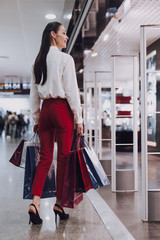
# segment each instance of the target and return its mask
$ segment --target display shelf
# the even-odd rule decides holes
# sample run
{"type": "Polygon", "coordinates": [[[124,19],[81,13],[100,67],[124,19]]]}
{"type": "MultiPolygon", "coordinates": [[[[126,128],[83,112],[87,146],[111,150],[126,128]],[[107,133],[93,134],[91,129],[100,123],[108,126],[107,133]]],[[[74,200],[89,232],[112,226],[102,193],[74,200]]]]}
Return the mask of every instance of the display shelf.
{"type": "Polygon", "coordinates": [[[130,191],[137,191],[138,189],[138,140],[137,133],[138,128],[137,123],[137,114],[138,110],[137,109],[138,104],[137,97],[138,87],[137,56],[125,56],[117,55],[113,57],[113,72],[112,95],[112,159],[112,173],[113,177],[112,182],[112,191],[123,191],[121,192],[130,191]],[[131,156],[131,162],[126,159],[126,154],[130,154],[128,155],[131,156]],[[126,71],[126,64],[129,65],[130,63],[130,71],[126,71]],[[134,167],[131,169],[125,167],[131,165],[134,167]],[[117,164],[121,165],[122,169],[117,168],[117,164]],[[119,159],[119,155],[121,156],[119,159]]]}
{"type": "Polygon", "coordinates": [[[134,116],[128,115],[119,115],[118,113],[117,118],[132,118],[134,116]]]}
{"type": "Polygon", "coordinates": [[[130,103],[132,98],[130,97],[132,96],[124,96],[120,95],[122,96],[116,96],[116,103],[122,104],[126,104],[130,103]]]}
{"type": "Polygon", "coordinates": [[[90,74],[88,74],[84,69],[84,97],[86,105],[85,108],[85,118],[84,116],[85,124],[85,137],[88,141],[90,146],[93,147],[98,157],[103,163],[105,167],[103,168],[107,169],[107,174],[111,175],[111,157],[102,154],[103,150],[107,147],[111,148],[111,143],[110,145],[111,139],[111,112],[111,71],[96,71],[90,74]]]}

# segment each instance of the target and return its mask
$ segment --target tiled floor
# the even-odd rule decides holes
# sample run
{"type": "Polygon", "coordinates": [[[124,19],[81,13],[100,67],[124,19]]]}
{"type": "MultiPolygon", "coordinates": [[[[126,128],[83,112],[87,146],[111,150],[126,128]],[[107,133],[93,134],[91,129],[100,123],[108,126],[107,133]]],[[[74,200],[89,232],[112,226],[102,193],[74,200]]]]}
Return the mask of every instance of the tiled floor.
{"type": "MultiPolygon", "coordinates": [[[[55,224],[54,215],[52,209],[55,199],[53,198],[41,200],[41,216],[43,219],[43,223],[41,227],[28,224],[29,217],[27,212],[30,201],[22,199],[23,185],[24,169],[18,168],[9,163],[8,161],[18,144],[19,140],[6,139],[2,136],[0,139],[1,152],[0,185],[0,202],[1,206],[0,211],[0,240],[29,240],[54,239],[60,240],[64,239],[71,240],[94,240],[104,240],[109,239],[128,240],[135,239],[137,240],[160,239],[160,223],[150,223],[142,222],[141,217],[141,210],[142,206],[141,201],[141,184],[140,163],[139,166],[139,192],[131,193],[112,193],[109,185],[98,190],[84,194],[84,200],[74,209],[69,209],[65,210],[70,214],[70,219],[65,222],[58,222],[57,228],[55,224]],[[117,220],[114,214],[118,216],[117,220]]],[[[153,170],[158,160],[154,158],[151,168],[153,170]]],[[[151,179],[153,178],[152,174],[157,174],[157,170],[150,172],[151,179]]]]}
{"type": "Polygon", "coordinates": [[[110,235],[105,226],[86,195],[84,195],[84,200],[74,209],[67,209],[66,212],[70,213],[70,217],[68,221],[62,221],[58,223],[56,228],[54,218],[54,214],[52,210],[54,203],[55,199],[53,198],[41,200],[41,217],[43,218],[43,222],[42,226],[36,226],[28,224],[29,217],[27,212],[30,201],[22,199],[23,185],[24,169],[18,168],[14,166],[10,163],[8,161],[16,147],[19,141],[19,140],[0,138],[1,153],[0,154],[1,163],[0,172],[0,207],[0,240],[46,240],[52,239],[57,240],[67,239],[68,240],[84,240],[82,239],[91,240],[108,240],[112,239],[111,235],[110,235]]]}

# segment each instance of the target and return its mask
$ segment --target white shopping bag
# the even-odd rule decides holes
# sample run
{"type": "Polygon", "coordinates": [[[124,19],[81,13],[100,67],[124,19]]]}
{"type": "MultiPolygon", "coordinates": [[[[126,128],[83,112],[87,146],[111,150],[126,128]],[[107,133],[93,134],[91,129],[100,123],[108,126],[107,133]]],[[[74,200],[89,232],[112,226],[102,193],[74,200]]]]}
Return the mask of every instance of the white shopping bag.
{"type": "Polygon", "coordinates": [[[88,155],[97,173],[98,174],[101,181],[104,186],[107,185],[111,184],[110,183],[110,182],[100,162],[93,148],[87,147],[84,148],[88,155]]]}
{"type": "Polygon", "coordinates": [[[22,154],[20,167],[25,168],[26,157],[27,149],[28,146],[37,146],[38,148],[39,144],[39,141],[37,135],[38,134],[34,134],[30,141],[25,141],[24,144],[22,154]]]}

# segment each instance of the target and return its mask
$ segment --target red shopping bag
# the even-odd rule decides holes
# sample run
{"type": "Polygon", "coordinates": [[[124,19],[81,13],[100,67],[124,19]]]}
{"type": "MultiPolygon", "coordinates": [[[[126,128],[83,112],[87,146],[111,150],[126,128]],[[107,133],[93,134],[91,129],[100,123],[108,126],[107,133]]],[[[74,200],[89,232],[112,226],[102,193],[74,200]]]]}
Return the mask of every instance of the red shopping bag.
{"type": "Polygon", "coordinates": [[[66,163],[66,166],[64,178],[64,182],[62,192],[62,206],[64,207],[71,208],[75,208],[83,199],[83,193],[79,192],[77,192],[77,184],[76,180],[77,172],[76,165],[77,151],[71,151],[73,152],[69,152],[66,163]]]}
{"type": "Polygon", "coordinates": [[[18,167],[20,167],[21,163],[22,151],[23,151],[24,143],[26,140],[22,139],[20,143],[15,151],[9,161],[10,162],[14,165],[18,167]]]}
{"type": "Polygon", "coordinates": [[[77,150],[78,154],[79,162],[81,171],[82,177],[84,184],[85,191],[88,191],[89,189],[93,189],[93,185],[88,171],[87,168],[83,155],[82,150],[80,149],[77,150]]]}
{"type": "Polygon", "coordinates": [[[76,191],[77,193],[81,193],[86,192],[83,179],[82,176],[81,169],[79,161],[78,153],[76,150],[76,160],[75,158],[76,162],[76,191]]]}

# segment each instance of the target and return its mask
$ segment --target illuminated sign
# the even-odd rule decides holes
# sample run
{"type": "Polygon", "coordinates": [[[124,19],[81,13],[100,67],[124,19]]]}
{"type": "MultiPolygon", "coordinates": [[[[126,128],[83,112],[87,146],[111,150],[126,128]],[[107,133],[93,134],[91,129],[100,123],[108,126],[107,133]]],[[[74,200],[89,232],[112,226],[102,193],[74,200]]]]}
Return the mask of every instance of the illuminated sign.
{"type": "Polygon", "coordinates": [[[30,90],[30,83],[0,83],[0,92],[13,92],[15,94],[29,94],[30,90]]]}

